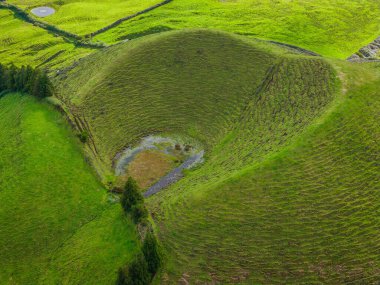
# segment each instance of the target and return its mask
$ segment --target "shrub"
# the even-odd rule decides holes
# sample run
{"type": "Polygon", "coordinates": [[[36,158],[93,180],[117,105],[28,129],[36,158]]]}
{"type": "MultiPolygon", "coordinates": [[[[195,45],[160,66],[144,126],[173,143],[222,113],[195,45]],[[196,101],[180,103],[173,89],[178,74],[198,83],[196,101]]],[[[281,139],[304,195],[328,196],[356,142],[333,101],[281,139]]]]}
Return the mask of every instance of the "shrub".
{"type": "Polygon", "coordinates": [[[140,202],[141,203],[136,204],[131,207],[131,213],[133,221],[137,224],[144,221],[148,216],[148,212],[144,204],[140,202]]]}
{"type": "Polygon", "coordinates": [[[116,282],[117,285],[145,285],[150,284],[151,276],[148,270],[148,266],[146,261],[144,255],[140,253],[133,259],[129,266],[123,269],[119,269],[118,278],[116,282]]]}
{"type": "Polygon", "coordinates": [[[123,208],[126,213],[131,212],[132,206],[136,205],[140,203],[143,203],[143,197],[139,190],[138,186],[136,182],[133,178],[129,177],[126,183],[122,196],[121,200],[121,204],[123,208]]]}
{"type": "Polygon", "coordinates": [[[148,270],[152,277],[153,278],[161,264],[161,257],[157,240],[153,233],[149,231],[146,236],[142,247],[142,251],[143,253],[148,266],[148,270]]]}
{"type": "Polygon", "coordinates": [[[88,141],[89,135],[87,131],[83,130],[79,135],[78,133],[78,136],[80,140],[82,143],[86,143],[88,141]]]}

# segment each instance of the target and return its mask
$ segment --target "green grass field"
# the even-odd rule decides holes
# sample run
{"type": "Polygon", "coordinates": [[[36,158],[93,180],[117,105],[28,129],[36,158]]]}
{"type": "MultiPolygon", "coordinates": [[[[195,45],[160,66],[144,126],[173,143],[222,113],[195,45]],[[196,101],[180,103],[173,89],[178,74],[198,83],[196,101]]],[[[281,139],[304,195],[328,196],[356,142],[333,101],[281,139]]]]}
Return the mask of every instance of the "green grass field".
{"type": "Polygon", "coordinates": [[[380,4],[377,0],[354,1],[336,0],[311,1],[297,0],[293,1],[283,0],[276,1],[268,0],[248,0],[228,1],[206,0],[202,1],[192,0],[175,0],[170,3],[145,15],[140,16],[96,37],[96,38],[109,43],[128,38],[130,39],[159,31],[188,28],[209,28],[223,30],[251,37],[278,41],[296,45],[330,57],[346,58],[377,37],[380,32],[379,16],[380,4]]]}
{"type": "Polygon", "coordinates": [[[375,87],[379,85],[378,66],[366,64],[362,66],[293,54],[274,46],[225,33],[202,30],[188,30],[152,36],[115,47],[94,55],[83,61],[59,82],[61,96],[78,116],[86,120],[102,161],[109,166],[114,155],[125,146],[136,142],[143,136],[154,133],[160,133],[190,136],[202,142],[206,148],[206,162],[195,170],[188,171],[185,178],[173,186],[148,200],[149,208],[154,217],[159,234],[167,254],[167,265],[161,279],[175,284],[183,278],[192,284],[208,282],[262,284],[280,284],[284,281],[290,284],[341,284],[347,282],[371,284],[380,277],[377,251],[379,242],[378,217],[372,214],[379,210],[380,200],[376,191],[379,187],[379,126],[376,120],[379,96],[375,87]]]}
{"type": "Polygon", "coordinates": [[[105,191],[85,161],[75,139],[60,114],[45,103],[38,102],[28,95],[10,94],[0,99],[0,199],[1,203],[0,214],[0,284],[58,284],[113,284],[118,268],[130,259],[138,244],[134,226],[124,218],[119,205],[109,204],[105,191]]]}
{"type": "MultiPolygon", "coordinates": [[[[354,1],[329,0],[319,1],[287,1],[252,0],[224,1],[208,0],[204,1],[184,0],[176,0],[168,4],[146,14],[139,16],[95,37],[94,41],[100,41],[111,44],[127,39],[132,39],[153,33],[175,29],[192,28],[209,28],[222,30],[251,37],[278,41],[296,45],[329,57],[346,58],[377,37],[380,31],[379,19],[380,5],[376,0],[354,1]]],[[[52,56],[59,53],[53,62],[56,69],[66,66],[79,58],[89,54],[91,50],[80,48],[75,48],[61,39],[50,36],[47,32],[12,17],[10,12],[0,11],[0,27],[7,33],[0,35],[0,61],[5,62],[16,61],[20,63],[43,64],[52,56]]],[[[67,1],[45,2],[38,0],[13,0],[9,2],[28,10],[39,5],[49,5],[57,9],[57,14],[41,19],[64,29],[82,35],[92,32],[109,24],[118,19],[141,10],[158,2],[154,0],[137,1],[133,0],[125,1],[114,0],[105,2],[97,1],[67,1]]]]}
{"type": "Polygon", "coordinates": [[[77,48],[72,44],[66,42],[61,38],[48,34],[45,30],[41,29],[14,17],[13,13],[4,9],[0,9],[0,30],[2,31],[0,35],[0,60],[2,64],[13,63],[20,65],[28,65],[37,66],[42,64],[46,67],[54,68],[53,67],[69,65],[75,60],[89,54],[92,50],[85,48],[77,48]]]}
{"type": "Polygon", "coordinates": [[[89,0],[85,1],[71,0],[56,1],[52,3],[39,0],[9,0],[9,2],[29,11],[30,10],[35,7],[47,5],[56,9],[56,13],[54,15],[41,19],[62,29],[81,35],[88,34],[106,26],[119,19],[143,10],[160,2],[159,0],[130,0],[126,1],[116,0],[101,1],[97,0],[89,0]]]}
{"type": "MultiPolygon", "coordinates": [[[[371,68],[366,66],[356,69],[350,66],[344,68],[350,80],[356,79],[347,93],[338,97],[330,108],[290,145],[266,158],[262,163],[256,163],[211,185],[203,183],[198,185],[198,173],[189,173],[184,181],[150,200],[150,208],[157,219],[161,237],[170,255],[166,278],[174,282],[184,277],[189,283],[208,282],[260,284],[374,284],[380,279],[379,262],[379,218],[380,202],[379,195],[380,183],[379,112],[380,96],[378,92],[379,78],[379,66],[373,67],[376,77],[366,70],[371,68]]],[[[215,176],[214,172],[209,171],[208,176],[215,176]]]]}
{"type": "MultiPolygon", "coordinates": [[[[380,63],[351,63],[343,60],[380,35],[380,2],[373,0],[292,0],[203,0],[174,0],[168,4],[132,19],[92,39],[112,45],[98,50],[78,47],[64,39],[25,22],[6,9],[0,9],[0,63],[47,67],[55,88],[55,99],[39,101],[27,95],[9,93],[0,99],[0,284],[114,284],[118,268],[128,263],[141,244],[135,225],[123,215],[121,207],[107,196],[106,188],[112,188],[116,180],[113,167],[115,156],[127,146],[135,146],[147,135],[189,139],[205,148],[205,162],[184,173],[184,178],[145,201],[165,255],[165,264],[153,284],[377,284],[380,279],[380,63]],[[87,143],[80,143],[64,118],[49,102],[59,104],[80,130],[85,129],[89,136],[87,143]],[[321,57],[308,56],[263,40],[272,40],[295,45],[319,53],[321,57]]],[[[33,7],[45,5],[54,7],[58,13],[43,20],[69,31],[83,35],[159,2],[155,0],[69,1],[7,0],[29,11],[33,7]]],[[[141,166],[150,163],[140,158],[141,166]]]]}

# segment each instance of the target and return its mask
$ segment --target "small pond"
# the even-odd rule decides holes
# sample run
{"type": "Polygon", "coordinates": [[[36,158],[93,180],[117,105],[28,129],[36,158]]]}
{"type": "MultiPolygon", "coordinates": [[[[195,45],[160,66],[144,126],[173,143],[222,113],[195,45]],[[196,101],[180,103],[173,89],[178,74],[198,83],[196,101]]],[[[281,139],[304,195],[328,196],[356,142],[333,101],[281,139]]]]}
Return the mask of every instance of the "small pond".
{"type": "Polygon", "coordinates": [[[31,10],[31,13],[39,17],[46,17],[51,15],[55,13],[55,10],[53,8],[49,7],[36,7],[31,10]]]}
{"type": "Polygon", "coordinates": [[[115,157],[115,176],[121,176],[125,174],[129,165],[139,153],[149,150],[153,150],[161,152],[168,155],[174,155],[180,153],[183,158],[181,164],[177,166],[151,186],[144,192],[144,196],[148,197],[158,192],[167,187],[171,184],[179,180],[183,177],[182,171],[185,169],[189,169],[203,162],[204,150],[200,148],[197,144],[187,144],[180,141],[182,140],[167,137],[155,136],[148,136],[142,140],[140,144],[135,147],[129,147],[115,157]]]}

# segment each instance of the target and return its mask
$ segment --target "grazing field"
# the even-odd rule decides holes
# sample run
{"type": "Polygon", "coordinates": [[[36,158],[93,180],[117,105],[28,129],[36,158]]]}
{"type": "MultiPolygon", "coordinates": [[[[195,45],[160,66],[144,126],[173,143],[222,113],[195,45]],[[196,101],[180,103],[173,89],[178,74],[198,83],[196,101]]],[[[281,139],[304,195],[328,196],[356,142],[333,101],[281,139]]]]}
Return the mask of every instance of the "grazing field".
{"type": "Polygon", "coordinates": [[[86,48],[76,47],[72,44],[64,41],[62,38],[53,36],[42,29],[34,26],[19,19],[14,17],[12,12],[4,9],[0,9],[0,60],[1,64],[14,63],[19,66],[24,65],[38,66],[42,64],[46,67],[51,68],[70,64],[76,59],[88,54],[92,51],[86,48]]]}
{"type": "Polygon", "coordinates": [[[138,245],[137,238],[134,227],[123,215],[119,205],[110,205],[103,186],[99,183],[83,157],[76,140],[71,133],[61,115],[45,103],[39,102],[30,96],[17,94],[10,94],[0,99],[0,253],[0,284],[81,284],[113,284],[117,276],[117,269],[131,258],[138,245]]]}
{"type": "Polygon", "coordinates": [[[375,39],[380,33],[379,19],[380,11],[380,2],[376,0],[353,1],[339,0],[313,0],[309,1],[299,0],[292,1],[284,0],[275,1],[269,0],[249,0],[227,1],[205,0],[201,1],[195,0],[176,0],[147,14],[140,16],[96,37],[98,39],[110,43],[125,39],[131,39],[149,34],[173,29],[194,28],[209,28],[223,30],[251,37],[278,41],[296,45],[330,57],[346,58],[368,43],[375,39]]]}
{"type": "Polygon", "coordinates": [[[268,44],[224,33],[201,30],[188,30],[179,32],[170,32],[116,46],[104,52],[91,56],[57,81],[61,96],[76,115],[85,119],[102,161],[109,167],[114,155],[125,146],[138,142],[141,137],[154,133],[160,133],[191,136],[204,144],[206,149],[206,162],[195,170],[187,171],[185,178],[168,189],[148,199],[148,205],[156,223],[159,235],[167,254],[167,263],[162,279],[170,284],[185,280],[191,283],[201,282],[279,284],[283,282],[307,284],[372,283],[380,277],[378,253],[379,245],[379,218],[373,214],[380,210],[379,183],[379,128],[378,120],[379,95],[376,89],[379,83],[379,67],[374,64],[359,66],[295,54],[268,44]]]}
{"type": "Polygon", "coordinates": [[[109,0],[105,1],[95,0],[70,0],[56,1],[52,3],[39,0],[9,0],[7,1],[29,11],[35,7],[48,5],[56,10],[56,13],[43,19],[43,20],[60,28],[76,34],[83,35],[93,32],[110,24],[119,19],[143,10],[160,2],[160,0],[109,0]]]}
{"type": "MultiPolygon", "coordinates": [[[[54,98],[40,100],[22,93],[0,94],[0,284],[115,284],[119,268],[128,265],[140,248],[146,227],[134,224],[122,211],[117,196],[106,191],[118,192],[128,175],[134,176],[143,191],[181,163],[185,155],[173,155],[161,144],[156,151],[147,148],[137,154],[133,150],[147,138],[166,138],[177,152],[181,145],[204,151],[204,161],[193,168],[184,170],[184,177],[158,193],[147,198],[138,210],[149,209],[148,217],[163,249],[164,263],[152,284],[379,284],[380,273],[380,62],[354,63],[343,60],[367,45],[373,50],[378,49],[375,39],[380,33],[380,1],[374,0],[174,0],[156,9],[135,17],[92,38],[85,45],[84,36],[127,16],[157,4],[161,0],[62,0],[50,2],[39,0],[6,0],[29,12],[33,7],[50,6],[56,10],[55,14],[40,20],[81,36],[68,39],[26,22],[4,7],[0,8],[0,63],[46,68],[54,90],[54,98]],[[118,176],[118,158],[121,168],[133,158],[124,176],[118,176]],[[108,44],[83,48],[99,41],[108,44]],[[311,56],[302,47],[322,56],[311,56]],[[269,41],[299,46],[294,48],[269,41]],[[64,118],[56,108],[66,113],[64,118]]],[[[5,89],[26,84],[26,69],[12,77],[12,68],[7,68],[5,89]]]]}
{"type": "Polygon", "coordinates": [[[71,111],[86,121],[100,157],[106,165],[110,166],[115,155],[126,146],[136,143],[143,136],[159,132],[175,133],[192,137],[205,145],[208,155],[217,143],[223,142],[218,148],[228,150],[227,143],[235,140],[238,147],[234,148],[238,155],[231,159],[229,155],[223,154],[217,161],[224,160],[225,169],[229,171],[250,161],[250,150],[243,145],[258,142],[244,140],[253,132],[264,140],[270,140],[269,134],[276,138],[271,145],[261,149],[262,153],[267,153],[272,148],[277,148],[303,128],[331,100],[335,74],[322,59],[282,54],[287,52],[274,46],[224,33],[201,30],[191,30],[181,32],[171,32],[118,46],[90,57],[68,73],[60,75],[64,80],[58,81],[59,96],[71,106],[71,111]],[[294,118],[289,118],[288,114],[282,110],[283,106],[291,105],[291,111],[297,112],[294,118]],[[269,89],[262,93],[266,100],[258,96],[262,88],[269,84],[269,89]],[[263,102],[262,110],[254,110],[254,104],[263,102]],[[280,129],[279,122],[285,125],[280,129]]]}
{"type": "Polygon", "coordinates": [[[180,133],[192,137],[209,146],[225,134],[230,125],[239,118],[241,110],[263,80],[268,70],[276,61],[276,55],[250,43],[222,33],[202,31],[187,31],[185,32],[173,32],[120,45],[88,58],[71,71],[58,77],[64,79],[57,82],[59,96],[70,106],[73,113],[87,121],[90,127],[89,131],[96,145],[99,156],[110,167],[113,157],[126,146],[139,142],[142,136],[160,132],[180,133]]]}
{"type": "MultiPolygon", "coordinates": [[[[254,163],[249,167],[212,185],[203,184],[197,185],[197,175],[190,173],[185,180],[152,198],[150,208],[155,214],[167,252],[171,253],[166,279],[174,282],[183,278],[191,283],[211,281],[224,283],[275,284],[376,284],[380,277],[379,241],[380,179],[380,128],[379,119],[380,95],[378,89],[380,81],[379,65],[367,65],[360,66],[346,65],[340,67],[346,75],[346,92],[339,96],[331,107],[289,146],[270,156],[263,163],[254,163]]],[[[256,154],[256,149],[252,147],[252,154],[256,154]]],[[[216,174],[209,171],[210,176],[216,174]]]]}

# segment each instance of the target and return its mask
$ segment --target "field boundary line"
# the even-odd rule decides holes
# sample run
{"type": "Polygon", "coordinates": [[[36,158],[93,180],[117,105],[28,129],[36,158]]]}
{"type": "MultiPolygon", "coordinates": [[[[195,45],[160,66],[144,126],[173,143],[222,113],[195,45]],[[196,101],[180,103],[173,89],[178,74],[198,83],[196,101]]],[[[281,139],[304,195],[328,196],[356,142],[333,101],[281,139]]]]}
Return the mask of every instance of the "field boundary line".
{"type": "Polygon", "coordinates": [[[174,0],[163,0],[165,1],[156,4],[152,6],[140,11],[128,16],[122,18],[105,27],[102,28],[94,32],[84,35],[85,38],[90,38],[105,32],[119,25],[124,22],[143,14],[147,13],[155,9],[165,5],[173,1],[174,0]]]}
{"type": "Polygon", "coordinates": [[[50,33],[54,34],[56,36],[60,36],[65,40],[70,42],[77,46],[97,49],[105,47],[104,44],[98,44],[87,42],[82,41],[82,37],[78,35],[59,28],[53,25],[33,18],[27,12],[15,5],[0,0],[0,9],[6,9],[12,11],[16,17],[22,20],[35,26],[43,29],[50,33]]]}

